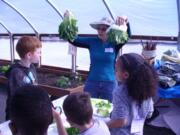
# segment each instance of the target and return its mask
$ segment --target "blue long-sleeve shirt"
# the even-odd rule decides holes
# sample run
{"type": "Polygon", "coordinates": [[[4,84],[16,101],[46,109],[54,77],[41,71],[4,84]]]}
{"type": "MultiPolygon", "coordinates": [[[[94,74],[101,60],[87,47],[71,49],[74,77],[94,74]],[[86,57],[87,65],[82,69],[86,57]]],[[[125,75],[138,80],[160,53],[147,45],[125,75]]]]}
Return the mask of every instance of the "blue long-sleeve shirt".
{"type": "Polygon", "coordinates": [[[115,61],[118,51],[112,43],[107,42],[103,42],[102,40],[97,37],[79,37],[75,39],[74,44],[77,46],[87,48],[89,49],[90,57],[90,67],[89,71],[88,80],[95,81],[114,81],[115,79],[115,73],[114,69],[115,61]]]}
{"type": "MultiPolygon", "coordinates": [[[[115,64],[116,58],[120,48],[123,48],[121,47],[125,44],[117,45],[116,45],[107,41],[108,42],[103,42],[98,36],[94,37],[82,37],[78,36],[73,42],[70,42],[74,45],[79,47],[86,48],[89,50],[90,56],[90,65],[89,74],[87,79],[93,81],[114,81],[115,79],[115,64]]],[[[131,34],[129,24],[128,25],[128,32],[129,36],[131,34]]]]}

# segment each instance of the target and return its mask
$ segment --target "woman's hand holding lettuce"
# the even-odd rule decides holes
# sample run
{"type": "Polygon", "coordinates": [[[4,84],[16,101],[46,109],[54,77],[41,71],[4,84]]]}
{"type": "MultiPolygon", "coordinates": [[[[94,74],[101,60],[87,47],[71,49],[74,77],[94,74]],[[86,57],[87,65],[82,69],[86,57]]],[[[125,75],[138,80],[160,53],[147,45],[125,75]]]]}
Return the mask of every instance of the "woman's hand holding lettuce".
{"type": "Polygon", "coordinates": [[[61,24],[59,26],[59,37],[65,40],[72,41],[74,40],[77,35],[78,29],[77,25],[77,21],[74,17],[72,13],[68,11],[66,11],[64,15],[63,23],[62,21],[61,24]]]}
{"type": "Polygon", "coordinates": [[[117,45],[126,43],[128,40],[127,25],[127,17],[117,17],[116,22],[117,23],[112,25],[107,29],[107,33],[109,42],[111,42],[117,45]]]}
{"type": "MultiPolygon", "coordinates": [[[[116,22],[116,24],[111,25],[107,30],[108,41],[113,43],[117,45],[126,43],[128,41],[127,26],[127,18],[119,17],[117,17],[116,22]]],[[[59,37],[65,40],[73,42],[78,33],[77,20],[76,20],[71,12],[67,10],[64,15],[64,19],[59,26],[59,37]]]]}

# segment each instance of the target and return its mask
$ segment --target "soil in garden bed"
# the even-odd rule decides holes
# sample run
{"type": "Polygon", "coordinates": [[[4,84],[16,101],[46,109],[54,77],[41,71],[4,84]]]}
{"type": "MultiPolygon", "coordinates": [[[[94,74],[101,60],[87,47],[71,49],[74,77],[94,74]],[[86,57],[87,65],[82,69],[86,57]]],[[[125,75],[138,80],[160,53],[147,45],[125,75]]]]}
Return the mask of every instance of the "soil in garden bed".
{"type": "Polygon", "coordinates": [[[72,74],[66,75],[59,75],[55,73],[39,72],[41,71],[37,72],[38,83],[41,84],[52,86],[63,88],[73,88],[77,87],[81,85],[83,85],[83,84],[85,80],[86,79],[80,76],[80,75],[72,77],[74,76],[72,74]]]}

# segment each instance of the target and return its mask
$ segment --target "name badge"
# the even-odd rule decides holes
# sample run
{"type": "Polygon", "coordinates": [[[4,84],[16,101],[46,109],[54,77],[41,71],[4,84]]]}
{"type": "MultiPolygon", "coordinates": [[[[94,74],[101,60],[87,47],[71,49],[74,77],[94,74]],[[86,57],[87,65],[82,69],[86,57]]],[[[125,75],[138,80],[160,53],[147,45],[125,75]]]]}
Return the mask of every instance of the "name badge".
{"type": "Polygon", "coordinates": [[[105,52],[109,53],[113,53],[114,52],[113,48],[105,48],[105,52]]]}

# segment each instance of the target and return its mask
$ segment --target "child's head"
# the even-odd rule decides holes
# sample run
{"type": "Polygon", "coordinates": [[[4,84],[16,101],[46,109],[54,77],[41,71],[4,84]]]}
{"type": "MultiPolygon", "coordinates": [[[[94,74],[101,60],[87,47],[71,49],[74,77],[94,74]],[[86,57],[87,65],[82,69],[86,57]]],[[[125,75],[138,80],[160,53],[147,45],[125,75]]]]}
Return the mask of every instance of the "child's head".
{"type": "Polygon", "coordinates": [[[83,125],[88,124],[90,123],[92,119],[93,111],[90,99],[90,95],[89,94],[84,92],[82,92],[78,93],[70,94],[64,101],[63,105],[63,109],[67,118],[68,122],[73,126],[74,125],[85,126],[83,125]]]}
{"type": "Polygon", "coordinates": [[[16,50],[21,59],[27,59],[32,63],[38,63],[40,58],[42,45],[39,39],[35,37],[27,36],[23,36],[25,37],[21,37],[18,41],[16,46],[16,50]]]}
{"type": "Polygon", "coordinates": [[[52,105],[48,95],[45,91],[41,89],[37,86],[33,86],[27,85],[17,89],[10,103],[10,117],[11,123],[9,124],[12,132],[14,134],[33,135],[33,134],[44,135],[47,131],[49,124],[51,124],[53,119],[52,112],[52,105]]]}
{"type": "Polygon", "coordinates": [[[118,80],[120,80],[126,84],[128,89],[128,93],[132,98],[140,103],[144,100],[150,97],[154,96],[155,92],[157,88],[157,76],[155,70],[144,60],[142,56],[134,53],[130,53],[128,54],[124,54],[118,58],[117,62],[116,63],[116,75],[118,80]]]}

